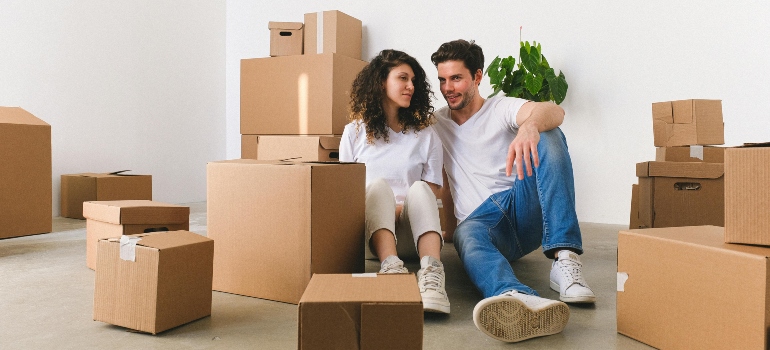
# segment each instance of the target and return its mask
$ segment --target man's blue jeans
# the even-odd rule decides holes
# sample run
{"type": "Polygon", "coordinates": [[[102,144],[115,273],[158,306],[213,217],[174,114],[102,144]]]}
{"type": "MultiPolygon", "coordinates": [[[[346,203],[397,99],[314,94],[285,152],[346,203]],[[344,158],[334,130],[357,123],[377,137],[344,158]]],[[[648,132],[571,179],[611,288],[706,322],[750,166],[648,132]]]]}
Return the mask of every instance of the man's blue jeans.
{"type": "Polygon", "coordinates": [[[513,290],[537,296],[535,291],[518,280],[509,264],[542,246],[545,254],[551,259],[557,250],[569,249],[582,254],[582,241],[575,208],[574,177],[565,137],[559,128],[539,134],[538,152],[541,166],[533,169],[533,175],[514,182],[510,189],[492,195],[470,214],[457,228],[454,235],[455,246],[470,278],[485,298],[513,290]]]}

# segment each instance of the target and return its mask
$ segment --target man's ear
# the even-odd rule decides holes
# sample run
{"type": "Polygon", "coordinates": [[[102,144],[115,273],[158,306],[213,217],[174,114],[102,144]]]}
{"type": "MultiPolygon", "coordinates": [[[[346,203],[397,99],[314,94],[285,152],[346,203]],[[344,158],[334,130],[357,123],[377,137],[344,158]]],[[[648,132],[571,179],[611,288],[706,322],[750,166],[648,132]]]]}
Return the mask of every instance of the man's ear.
{"type": "Polygon", "coordinates": [[[483,78],[483,71],[480,69],[478,69],[474,75],[474,80],[477,86],[480,85],[481,82],[483,78]]]}

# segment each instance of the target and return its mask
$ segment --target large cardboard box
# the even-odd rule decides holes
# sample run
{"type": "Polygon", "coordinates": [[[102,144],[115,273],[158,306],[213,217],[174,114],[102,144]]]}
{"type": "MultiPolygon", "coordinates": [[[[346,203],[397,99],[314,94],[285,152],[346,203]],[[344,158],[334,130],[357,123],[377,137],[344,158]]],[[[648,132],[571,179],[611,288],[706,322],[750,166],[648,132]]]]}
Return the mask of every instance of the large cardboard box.
{"type": "Polygon", "coordinates": [[[83,202],[90,201],[142,200],[152,200],[152,175],[142,175],[124,174],[123,171],[109,173],[92,173],[70,174],[61,175],[61,199],[60,216],[78,219],[86,219],[83,215],[83,202]]]}
{"type": "Polygon", "coordinates": [[[770,248],[724,243],[723,228],[711,226],[620,231],[618,239],[617,327],[618,332],[659,349],[767,349],[767,336],[770,325],[770,290],[768,286],[770,248]]]}
{"type": "Polygon", "coordinates": [[[128,200],[126,201],[96,201],[83,203],[83,213],[86,219],[86,265],[91,269],[95,269],[97,260],[97,242],[102,239],[159,231],[189,230],[189,207],[145,200],[128,200]]]}
{"type": "Polygon", "coordinates": [[[362,21],[339,11],[334,10],[320,12],[308,13],[304,15],[305,27],[304,54],[336,53],[360,60],[362,57],[362,21]]]}
{"type": "Polygon", "coordinates": [[[4,238],[52,232],[52,183],[51,126],[20,107],[0,107],[0,238],[4,238]]]}
{"type": "Polygon", "coordinates": [[[341,137],[337,136],[290,136],[268,135],[242,135],[241,158],[246,159],[271,160],[321,161],[335,161],[339,160],[339,146],[341,137]]]}
{"type": "Polygon", "coordinates": [[[270,56],[276,56],[299,55],[303,54],[303,23],[299,22],[271,22],[268,23],[268,27],[270,31],[270,56]]]}
{"type": "Polygon", "coordinates": [[[725,153],[725,242],[770,245],[770,142],[746,147],[728,148],[725,153]]]}
{"type": "Polygon", "coordinates": [[[353,81],[358,73],[367,63],[363,61],[334,53],[246,59],[241,60],[241,134],[262,135],[270,134],[293,135],[341,135],[348,120],[349,95],[353,81]]]}
{"type": "Polygon", "coordinates": [[[724,165],[720,163],[682,162],[644,162],[637,164],[637,175],[639,179],[639,218],[640,226],[644,228],[707,225],[724,226],[724,165]]]}
{"type": "Polygon", "coordinates": [[[727,147],[715,147],[695,145],[694,146],[660,147],[656,148],[656,161],[693,162],[724,163],[724,152],[727,147]]]}
{"type": "Polygon", "coordinates": [[[364,233],[365,165],[357,163],[299,163],[240,159],[231,161],[212,162],[207,165],[207,210],[208,236],[217,242],[214,266],[214,290],[297,304],[313,273],[347,273],[364,272],[364,233]]]}
{"type": "Polygon", "coordinates": [[[314,274],[299,304],[299,318],[298,333],[300,350],[337,349],[422,349],[423,331],[423,308],[415,276],[411,274],[371,274],[358,275],[326,274],[314,274]]]}
{"type": "Polygon", "coordinates": [[[94,304],[94,320],[153,334],[211,315],[212,294],[211,290],[214,241],[201,235],[186,231],[172,231],[152,233],[100,240],[98,244],[99,253],[95,281],[94,304]]]}
{"type": "Polygon", "coordinates": [[[721,100],[707,100],[695,99],[652,103],[654,145],[659,147],[664,146],[710,145],[717,145],[724,144],[724,129],[721,100]]]}

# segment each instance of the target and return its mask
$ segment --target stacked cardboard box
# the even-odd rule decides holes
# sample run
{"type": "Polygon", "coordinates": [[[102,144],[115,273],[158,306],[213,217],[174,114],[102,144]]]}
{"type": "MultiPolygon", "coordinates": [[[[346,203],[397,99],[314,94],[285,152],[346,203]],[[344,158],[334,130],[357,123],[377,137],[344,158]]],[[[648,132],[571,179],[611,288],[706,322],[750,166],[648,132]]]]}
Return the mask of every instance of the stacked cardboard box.
{"type": "Polygon", "coordinates": [[[636,173],[640,182],[632,186],[632,198],[629,228],[652,228],[703,225],[724,226],[724,148],[710,146],[724,143],[724,127],[720,100],[683,100],[679,101],[652,103],[654,143],[657,148],[655,161],[638,163],[636,173]]]}
{"type": "Polygon", "coordinates": [[[60,216],[77,219],[85,219],[83,212],[83,203],[89,201],[147,200],[152,200],[152,175],[144,175],[124,174],[127,170],[108,173],[93,173],[65,174],[61,175],[61,197],[60,216]]]}
{"type": "Polygon", "coordinates": [[[350,87],[357,74],[367,63],[361,60],[362,22],[337,10],[305,14],[305,23],[271,22],[271,57],[241,60],[241,110],[242,158],[263,160],[288,159],[305,161],[336,160],[339,138],[347,122],[350,87]]]}

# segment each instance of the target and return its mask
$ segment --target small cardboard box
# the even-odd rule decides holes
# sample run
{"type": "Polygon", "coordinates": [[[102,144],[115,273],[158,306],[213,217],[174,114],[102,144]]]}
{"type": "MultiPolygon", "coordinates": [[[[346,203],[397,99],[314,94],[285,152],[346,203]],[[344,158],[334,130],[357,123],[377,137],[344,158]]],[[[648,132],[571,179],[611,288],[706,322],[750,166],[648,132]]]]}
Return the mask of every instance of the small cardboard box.
{"type": "Polygon", "coordinates": [[[660,147],[695,145],[719,145],[724,144],[724,129],[721,100],[705,100],[695,99],[652,103],[654,145],[660,147]]]}
{"type": "Polygon", "coordinates": [[[364,272],[364,234],[365,166],[359,163],[314,162],[302,163],[241,159],[229,161],[212,162],[207,165],[207,210],[208,236],[217,242],[214,266],[214,290],[297,304],[313,273],[347,273],[364,272]]]}
{"type": "Polygon", "coordinates": [[[0,238],[13,237],[52,232],[52,173],[51,126],[20,107],[0,107],[0,238]]]}
{"type": "Polygon", "coordinates": [[[637,175],[639,179],[639,225],[644,228],[707,225],[724,226],[724,165],[720,163],[680,162],[644,162],[637,164],[637,175]]]}
{"type": "Polygon", "coordinates": [[[633,184],[632,187],[631,205],[630,214],[630,219],[629,228],[632,229],[644,228],[640,221],[639,204],[639,184],[633,184]]]}
{"type": "Polygon", "coordinates": [[[97,243],[100,239],[119,237],[123,235],[132,235],[150,232],[161,231],[189,230],[189,207],[144,200],[129,200],[125,201],[96,201],[83,203],[83,214],[87,218],[86,227],[86,250],[87,266],[95,270],[97,259],[97,243]]]}
{"type": "Polygon", "coordinates": [[[141,175],[123,174],[124,170],[111,173],[92,173],[70,174],[61,175],[61,216],[78,219],[86,219],[83,215],[83,202],[90,201],[142,200],[152,200],[152,175],[141,175]]]}
{"type": "Polygon", "coordinates": [[[725,242],[751,244],[770,245],[770,187],[770,143],[766,143],[733,148],[728,148],[725,153],[725,242]]]}
{"type": "Polygon", "coordinates": [[[724,243],[723,228],[710,226],[620,231],[618,240],[617,331],[622,334],[659,349],[767,349],[767,331],[770,326],[770,307],[769,270],[770,248],[724,243]]]}
{"type": "Polygon", "coordinates": [[[304,54],[334,53],[346,56],[360,60],[362,57],[362,22],[358,19],[336,10],[310,13],[304,14],[305,27],[304,54]]]}
{"type": "Polygon", "coordinates": [[[99,253],[95,281],[94,304],[94,320],[149,333],[155,334],[210,315],[212,302],[212,271],[214,247],[214,241],[201,235],[186,231],[155,232],[153,233],[100,240],[98,244],[99,253]],[[120,240],[124,237],[133,239],[120,240]]]}
{"type": "Polygon", "coordinates": [[[358,73],[367,63],[363,61],[338,54],[328,54],[288,56],[247,59],[241,60],[241,134],[262,135],[270,134],[287,135],[341,135],[348,120],[349,93],[354,79],[358,73]]]}
{"type": "Polygon", "coordinates": [[[725,147],[715,147],[694,145],[696,146],[663,147],[658,147],[656,150],[656,161],[693,162],[724,163],[724,155],[725,147]]]}
{"type": "Polygon", "coordinates": [[[341,137],[337,136],[290,136],[268,135],[242,135],[242,153],[241,158],[246,159],[271,160],[321,161],[339,161],[339,146],[341,137]]]}
{"type": "Polygon", "coordinates": [[[270,31],[270,56],[276,56],[299,55],[303,54],[303,23],[299,22],[271,22],[268,23],[268,27],[270,31]]]}
{"type": "Polygon", "coordinates": [[[300,350],[335,349],[422,349],[423,335],[423,307],[415,276],[411,274],[372,274],[352,275],[314,274],[299,303],[298,337],[300,350]]]}

